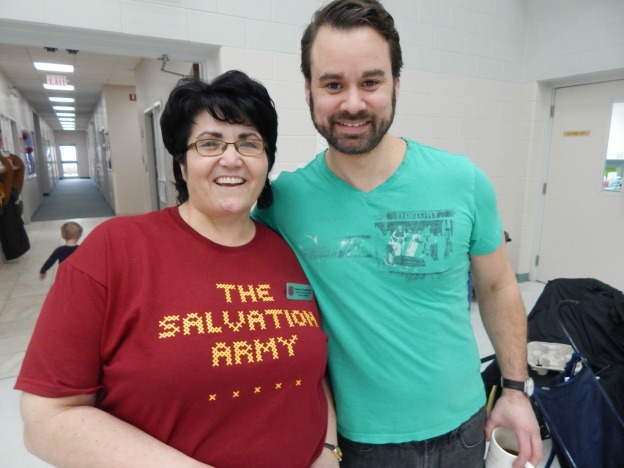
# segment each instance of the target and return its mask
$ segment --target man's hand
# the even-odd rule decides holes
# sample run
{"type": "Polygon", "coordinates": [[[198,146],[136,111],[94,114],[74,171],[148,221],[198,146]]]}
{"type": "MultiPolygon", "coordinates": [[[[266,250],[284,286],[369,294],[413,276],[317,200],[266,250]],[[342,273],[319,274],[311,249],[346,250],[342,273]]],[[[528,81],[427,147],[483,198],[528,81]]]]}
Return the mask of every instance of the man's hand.
{"type": "Polygon", "coordinates": [[[513,464],[513,468],[523,468],[528,460],[535,466],[543,456],[543,449],[539,426],[529,399],[525,394],[517,390],[504,389],[502,394],[495,404],[485,425],[486,440],[490,440],[493,429],[500,426],[505,427],[513,431],[518,439],[519,451],[517,458],[513,464]]]}

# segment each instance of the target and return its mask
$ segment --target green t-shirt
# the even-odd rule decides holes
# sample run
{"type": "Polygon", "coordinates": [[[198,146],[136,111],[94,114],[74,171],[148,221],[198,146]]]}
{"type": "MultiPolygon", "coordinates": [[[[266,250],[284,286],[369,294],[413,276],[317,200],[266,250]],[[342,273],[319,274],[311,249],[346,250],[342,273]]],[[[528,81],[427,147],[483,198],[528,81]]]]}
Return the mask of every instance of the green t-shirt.
{"type": "Polygon", "coordinates": [[[467,295],[469,254],[482,255],[495,251],[502,239],[502,229],[491,184],[485,175],[465,157],[453,155],[407,140],[408,147],[403,163],[389,179],[370,192],[363,192],[344,182],[328,169],[322,152],[305,167],[292,173],[282,173],[273,184],[274,203],[268,210],[254,210],[254,217],[278,230],[295,251],[312,285],[321,310],[322,324],[329,337],[329,369],[337,409],[339,433],[352,440],[365,443],[397,443],[429,439],[453,430],[479,410],[485,402],[478,350],[471,325],[467,295]]]}

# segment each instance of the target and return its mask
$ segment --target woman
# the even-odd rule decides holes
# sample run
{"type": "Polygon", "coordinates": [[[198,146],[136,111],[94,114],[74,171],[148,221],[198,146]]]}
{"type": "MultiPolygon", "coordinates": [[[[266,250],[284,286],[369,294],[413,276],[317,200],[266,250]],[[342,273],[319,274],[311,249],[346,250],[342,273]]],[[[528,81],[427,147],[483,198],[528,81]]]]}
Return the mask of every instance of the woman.
{"type": "Polygon", "coordinates": [[[140,216],[115,218],[99,226],[61,267],[41,313],[16,386],[24,392],[22,402],[26,445],[33,453],[56,466],[277,467],[338,466],[335,456],[323,443],[336,444],[335,422],[325,383],[326,342],[309,284],[292,252],[274,232],[252,221],[248,214],[255,201],[265,207],[272,199],[268,176],[275,159],[278,117],[265,87],[234,70],[222,75],[209,84],[190,78],[182,79],[170,96],[160,121],[165,147],[174,157],[174,175],[180,205],[140,216]]]}

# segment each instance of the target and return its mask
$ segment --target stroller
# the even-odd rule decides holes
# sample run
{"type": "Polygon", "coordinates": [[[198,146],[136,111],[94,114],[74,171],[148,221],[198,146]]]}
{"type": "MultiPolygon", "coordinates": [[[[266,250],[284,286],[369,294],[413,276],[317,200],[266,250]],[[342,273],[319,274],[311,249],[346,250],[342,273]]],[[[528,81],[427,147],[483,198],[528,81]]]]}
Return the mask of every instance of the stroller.
{"type": "MultiPolygon", "coordinates": [[[[532,366],[529,372],[535,382],[535,391],[531,400],[542,431],[542,438],[552,438],[553,449],[545,466],[549,468],[556,454],[560,467],[599,468],[624,467],[624,427],[622,399],[624,395],[624,295],[619,291],[594,279],[558,279],[548,283],[528,318],[528,332],[529,342],[559,343],[572,346],[574,353],[563,371],[549,371],[532,366]]],[[[494,362],[482,372],[487,391],[498,385],[501,373],[494,362]]],[[[493,357],[481,359],[485,363],[493,357]]]]}

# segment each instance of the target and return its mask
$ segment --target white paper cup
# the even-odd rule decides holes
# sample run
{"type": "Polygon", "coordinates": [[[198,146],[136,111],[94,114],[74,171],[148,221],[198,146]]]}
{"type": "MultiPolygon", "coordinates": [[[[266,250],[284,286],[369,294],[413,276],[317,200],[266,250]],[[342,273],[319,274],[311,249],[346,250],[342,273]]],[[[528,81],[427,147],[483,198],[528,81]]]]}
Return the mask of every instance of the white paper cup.
{"type": "MultiPolygon", "coordinates": [[[[496,427],[492,433],[487,456],[485,462],[485,468],[512,468],[512,464],[517,457],[518,451],[518,442],[514,433],[509,429],[502,427],[496,427]]],[[[525,468],[535,468],[530,462],[526,462],[525,468]]]]}

